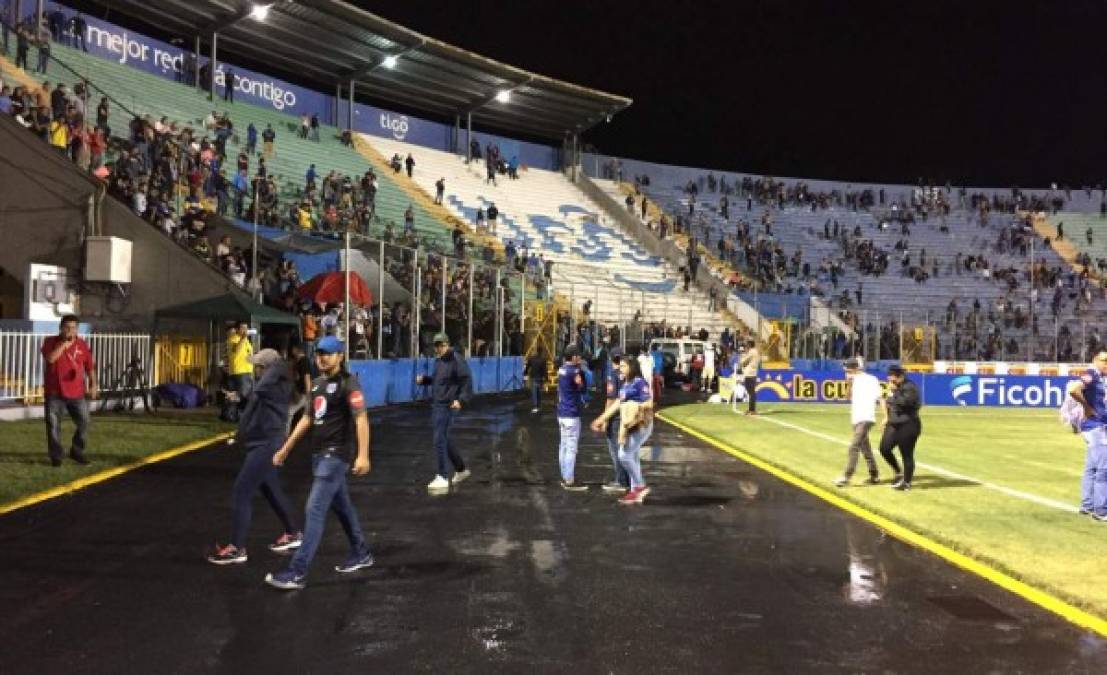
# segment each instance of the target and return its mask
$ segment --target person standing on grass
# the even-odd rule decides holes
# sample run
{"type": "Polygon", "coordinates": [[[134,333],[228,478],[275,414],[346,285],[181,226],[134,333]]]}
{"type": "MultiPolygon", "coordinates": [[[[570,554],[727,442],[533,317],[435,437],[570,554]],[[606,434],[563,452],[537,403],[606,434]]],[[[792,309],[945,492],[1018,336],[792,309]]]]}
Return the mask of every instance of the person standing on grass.
{"type": "Polygon", "coordinates": [[[761,364],[761,356],[754,340],[750,339],[746,344],[747,350],[741,359],[740,366],[742,373],[744,386],[747,392],[748,408],[746,415],[757,415],[756,405],[757,395],[756,391],[758,370],[761,364]]]}
{"type": "Polygon", "coordinates": [[[628,476],[630,489],[618,500],[621,505],[641,504],[650,491],[642,474],[640,455],[641,448],[652,434],[653,418],[653,404],[650,384],[643,376],[638,360],[631,358],[622,358],[619,365],[622,382],[618,397],[618,405],[609,405],[603,414],[591,424],[593,430],[600,431],[617,415],[619,416],[618,439],[619,446],[618,457],[628,476]]]}
{"type": "Polygon", "coordinates": [[[240,320],[229,332],[226,347],[226,359],[234,394],[234,400],[227,405],[223,416],[226,421],[236,422],[254,383],[254,368],[249,358],[253,355],[253,345],[250,339],[248,323],[240,320]]]}
{"type": "Polygon", "coordinates": [[[437,473],[427,487],[430,493],[448,492],[451,482],[457,484],[469,478],[472,473],[467,469],[463,458],[454,445],[450,432],[463,403],[468,403],[472,396],[472,378],[467,362],[451,348],[448,336],[444,333],[437,333],[432,338],[436,356],[433,375],[419,375],[416,379],[417,384],[432,387],[431,407],[432,411],[433,445],[436,453],[437,473]],[[452,481],[447,478],[451,464],[455,470],[452,481]]]}
{"type": "Polygon", "coordinates": [[[1107,380],[1107,350],[1099,350],[1093,359],[1092,366],[1070,387],[1069,396],[1081,405],[1084,413],[1079,429],[1087,445],[1085,468],[1082,476],[1080,514],[1091,515],[1098,520],[1107,521],[1107,426],[1107,380]]]}
{"type": "Polygon", "coordinates": [[[883,430],[879,449],[882,456],[894,471],[892,486],[894,490],[906,491],[910,489],[915,467],[914,450],[922,429],[919,413],[921,399],[917,385],[906,378],[906,372],[902,366],[894,365],[888,368],[888,394],[883,403],[884,416],[881,425],[883,430]],[[903,459],[903,471],[892,450],[898,446],[903,459]]]}
{"type": "Polygon", "coordinates": [[[576,345],[570,344],[565,349],[563,353],[564,362],[557,373],[558,393],[557,415],[560,434],[559,463],[561,478],[561,486],[568,491],[586,491],[588,487],[575,482],[575,465],[579,441],[584,392],[587,386],[580,365],[580,350],[576,345]]]}
{"type": "Polygon", "coordinates": [[[345,345],[333,335],[319,340],[315,353],[320,375],[313,383],[311,394],[312,406],[309,414],[303,416],[292,433],[272,458],[273,466],[282,466],[292,448],[306,436],[313,452],[312,463],[313,482],[306,506],[305,526],[302,541],[286,570],[266,575],[265,582],[281,590],[302,589],[311,562],[322,540],[327,512],[332,510],[340,522],[351,546],[347,560],[334,568],[337,572],[345,574],[372,566],[375,562],[361,529],[359,520],[348,490],[346,474],[363,475],[370,471],[371,465],[369,453],[370,429],[363,393],[358,379],[344,369],[345,345]]]}
{"type": "Polygon", "coordinates": [[[52,466],[57,467],[61,466],[64,450],[60,437],[62,416],[68,414],[76,425],[69,454],[71,459],[82,466],[90,463],[85,454],[90,417],[88,399],[98,398],[94,357],[87,343],[78,336],[79,319],[73,315],[67,315],[62,318],[58,335],[45,338],[42,347],[45,398],[44,409],[44,418],[47,429],[48,455],[52,466]]]}
{"type": "Polygon", "coordinates": [[[878,471],[869,441],[869,433],[875,422],[875,413],[876,407],[882,396],[881,386],[877,378],[861,370],[860,364],[855,358],[845,362],[846,379],[850,384],[851,420],[853,432],[849,447],[847,464],[843,475],[834,481],[836,486],[843,487],[848,485],[856,469],[859,454],[863,456],[866,462],[869,474],[868,484],[877,484],[879,480],[878,471]]]}
{"type": "Polygon", "coordinates": [[[289,367],[274,349],[262,349],[249,359],[255,370],[257,385],[250,394],[240,416],[235,441],[235,446],[244,448],[246,454],[232,491],[232,533],[229,545],[218,547],[207,561],[217,565],[241,564],[247,562],[246,538],[252,518],[252,498],[260,490],[284,526],[284,533],[268,548],[277,553],[298,548],[303,540],[300,531],[293,523],[291,505],[280,484],[273,458],[287,435],[288,405],[293,388],[289,367]]]}

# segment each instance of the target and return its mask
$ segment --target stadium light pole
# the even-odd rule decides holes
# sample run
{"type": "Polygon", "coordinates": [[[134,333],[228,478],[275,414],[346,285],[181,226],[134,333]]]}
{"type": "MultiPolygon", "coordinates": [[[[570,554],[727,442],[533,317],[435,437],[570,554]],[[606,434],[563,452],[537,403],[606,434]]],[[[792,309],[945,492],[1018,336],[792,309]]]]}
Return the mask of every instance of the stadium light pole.
{"type": "Polygon", "coordinates": [[[217,41],[218,35],[217,31],[212,31],[211,56],[209,66],[209,78],[210,82],[209,95],[209,101],[215,102],[215,89],[217,58],[217,41]]]}
{"type": "Polygon", "coordinates": [[[344,320],[345,324],[344,343],[344,348],[345,352],[344,356],[348,369],[350,350],[350,325],[351,303],[350,280],[351,282],[350,261],[350,231],[348,225],[345,230],[344,245],[344,320]]]}
{"type": "Polygon", "coordinates": [[[200,80],[200,68],[201,46],[201,38],[199,34],[195,35],[193,55],[194,54],[193,72],[194,86],[197,91],[199,91],[201,87],[200,80]]]}
{"type": "Polygon", "coordinates": [[[1034,308],[1035,267],[1034,269],[1036,233],[1031,226],[1030,257],[1030,264],[1028,300],[1028,313],[1031,331],[1031,337],[1027,340],[1028,348],[1028,361],[1033,361],[1033,350],[1032,343],[1037,336],[1034,332],[1034,308]]]}

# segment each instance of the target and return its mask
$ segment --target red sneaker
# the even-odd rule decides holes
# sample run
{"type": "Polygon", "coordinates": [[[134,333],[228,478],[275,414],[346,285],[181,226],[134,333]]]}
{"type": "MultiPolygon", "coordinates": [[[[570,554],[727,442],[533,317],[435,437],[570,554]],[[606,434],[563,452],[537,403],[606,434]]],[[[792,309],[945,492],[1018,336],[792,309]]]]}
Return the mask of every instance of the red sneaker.
{"type": "Polygon", "coordinates": [[[217,565],[221,565],[239,564],[247,562],[247,554],[245,549],[239,549],[232,545],[223,546],[221,547],[217,545],[215,553],[207,557],[208,561],[213,564],[217,565]]]}
{"type": "Polygon", "coordinates": [[[293,550],[299,548],[302,542],[302,533],[284,533],[272,544],[269,547],[272,552],[284,552],[293,550]]]}
{"type": "Polygon", "coordinates": [[[645,497],[649,492],[649,488],[645,486],[641,486],[641,487],[629,490],[623,497],[618,500],[618,503],[622,505],[631,505],[643,503],[645,497]]]}

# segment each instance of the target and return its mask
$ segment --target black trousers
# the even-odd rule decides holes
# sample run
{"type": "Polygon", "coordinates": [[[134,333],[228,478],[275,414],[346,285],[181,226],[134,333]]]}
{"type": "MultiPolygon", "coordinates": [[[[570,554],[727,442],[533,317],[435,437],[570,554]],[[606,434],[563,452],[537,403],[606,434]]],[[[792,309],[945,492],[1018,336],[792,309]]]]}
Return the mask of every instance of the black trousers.
{"type": "Polygon", "coordinates": [[[915,446],[922,430],[920,420],[916,419],[896,425],[889,424],[884,429],[879,448],[880,454],[893,469],[896,474],[902,474],[904,481],[908,483],[912,481],[915,467],[914,454],[915,446]],[[899,462],[892,451],[898,446],[903,459],[902,472],[899,462]]]}
{"type": "Polygon", "coordinates": [[[756,393],[757,377],[744,377],[744,386],[747,392],[748,402],[748,412],[756,412],[756,393]]]}

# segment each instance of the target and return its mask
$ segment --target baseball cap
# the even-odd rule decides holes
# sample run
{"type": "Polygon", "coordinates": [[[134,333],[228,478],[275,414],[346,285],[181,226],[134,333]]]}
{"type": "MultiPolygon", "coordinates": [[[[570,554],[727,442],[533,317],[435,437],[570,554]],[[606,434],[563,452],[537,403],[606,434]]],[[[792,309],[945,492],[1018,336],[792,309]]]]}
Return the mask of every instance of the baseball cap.
{"type": "Polygon", "coordinates": [[[448,335],[443,332],[439,332],[434,335],[432,341],[434,345],[440,344],[444,344],[449,345],[450,341],[448,335]]]}
{"type": "Polygon", "coordinates": [[[896,364],[888,367],[888,374],[898,376],[906,374],[906,370],[900,365],[896,364]]]}
{"type": "Polygon", "coordinates": [[[345,349],[343,342],[336,337],[330,335],[324,337],[318,341],[316,348],[316,352],[329,354],[344,353],[345,349]]]}
{"type": "Polygon", "coordinates": [[[270,367],[282,360],[281,355],[275,350],[271,348],[265,348],[257,352],[248,359],[252,365],[264,367],[270,367]]]}

